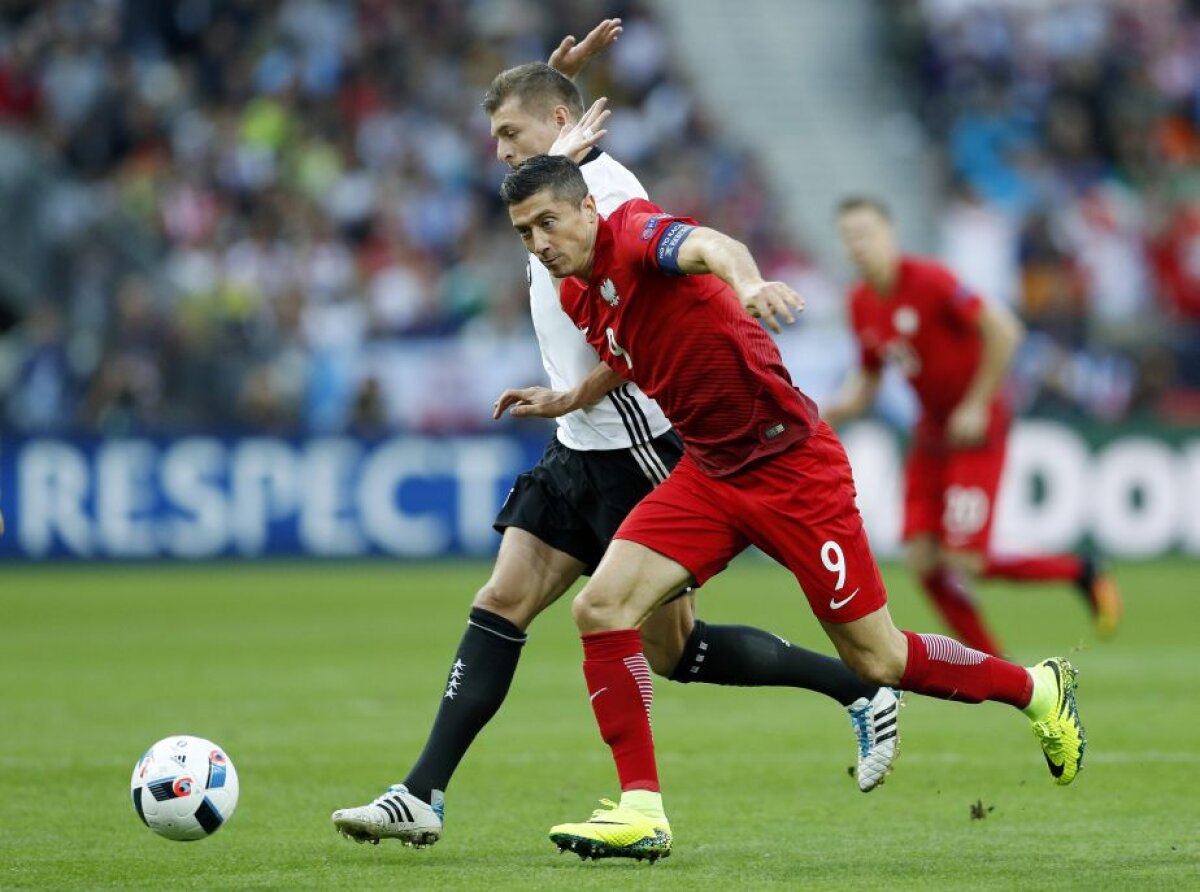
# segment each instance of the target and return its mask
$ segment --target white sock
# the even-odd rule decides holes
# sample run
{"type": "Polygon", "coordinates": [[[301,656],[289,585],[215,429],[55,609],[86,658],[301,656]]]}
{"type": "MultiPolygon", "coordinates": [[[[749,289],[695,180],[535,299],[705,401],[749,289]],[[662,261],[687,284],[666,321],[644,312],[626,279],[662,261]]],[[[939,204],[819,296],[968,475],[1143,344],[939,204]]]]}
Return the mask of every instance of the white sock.
{"type": "Polygon", "coordinates": [[[665,818],[661,792],[642,790],[623,791],[619,803],[621,807],[629,808],[649,817],[656,818],[665,818]]]}

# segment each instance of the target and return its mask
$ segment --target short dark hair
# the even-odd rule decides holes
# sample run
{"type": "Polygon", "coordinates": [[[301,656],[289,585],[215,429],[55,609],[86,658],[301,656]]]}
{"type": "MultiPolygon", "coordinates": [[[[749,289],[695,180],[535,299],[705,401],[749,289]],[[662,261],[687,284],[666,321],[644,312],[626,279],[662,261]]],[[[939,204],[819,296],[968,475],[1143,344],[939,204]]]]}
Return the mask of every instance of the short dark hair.
{"type": "Polygon", "coordinates": [[[884,219],[890,222],[892,218],[890,210],[884,201],[873,196],[862,194],[846,196],[838,203],[837,214],[839,218],[848,213],[860,210],[871,210],[877,213],[884,219]]]}
{"type": "Polygon", "coordinates": [[[544,190],[550,190],[556,200],[581,204],[590,191],[577,164],[565,156],[540,154],[531,157],[507,174],[500,187],[500,198],[509,206],[517,204],[544,190]]]}
{"type": "Polygon", "coordinates": [[[489,116],[494,114],[501,105],[511,98],[516,98],[521,107],[533,111],[549,112],[556,105],[565,105],[576,119],[583,114],[583,99],[576,85],[562,73],[542,62],[533,62],[507,69],[494,78],[485,94],[482,107],[489,116]]]}

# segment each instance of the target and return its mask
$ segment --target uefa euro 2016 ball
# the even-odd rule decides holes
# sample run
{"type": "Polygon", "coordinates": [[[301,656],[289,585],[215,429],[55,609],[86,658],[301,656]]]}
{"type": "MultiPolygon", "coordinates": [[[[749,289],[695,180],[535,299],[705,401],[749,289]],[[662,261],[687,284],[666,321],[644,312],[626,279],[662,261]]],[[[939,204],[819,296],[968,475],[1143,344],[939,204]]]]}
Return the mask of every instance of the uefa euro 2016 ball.
{"type": "Polygon", "coordinates": [[[154,832],[168,839],[179,841],[199,840],[211,835],[232,816],[238,802],[239,784],[236,770],[223,749],[207,739],[184,735],[162,739],[151,746],[134,767],[131,784],[133,806],[139,818],[154,832]]]}

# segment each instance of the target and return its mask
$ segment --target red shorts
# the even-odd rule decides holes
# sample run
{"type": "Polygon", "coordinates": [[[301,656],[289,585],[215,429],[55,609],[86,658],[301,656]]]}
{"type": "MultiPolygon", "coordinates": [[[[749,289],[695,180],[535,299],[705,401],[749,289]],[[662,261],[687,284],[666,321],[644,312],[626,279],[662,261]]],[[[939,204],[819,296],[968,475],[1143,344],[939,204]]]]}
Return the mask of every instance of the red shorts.
{"type": "Polygon", "coordinates": [[[932,535],[947,549],[980,553],[987,553],[994,516],[994,509],[1005,458],[1008,424],[996,423],[984,444],[971,448],[950,447],[939,437],[918,432],[906,464],[905,477],[904,540],[920,535],[932,535]]]}
{"type": "Polygon", "coordinates": [[[747,546],[753,544],[793,572],[818,619],[841,624],[861,618],[886,604],[886,595],[855,500],[855,491],[847,455],[832,430],[823,422],[807,440],[728,477],[716,478],[703,474],[686,454],[668,477],[636,506],[613,536],[641,544],[683,565],[700,585],[725,568],[747,546]]]}

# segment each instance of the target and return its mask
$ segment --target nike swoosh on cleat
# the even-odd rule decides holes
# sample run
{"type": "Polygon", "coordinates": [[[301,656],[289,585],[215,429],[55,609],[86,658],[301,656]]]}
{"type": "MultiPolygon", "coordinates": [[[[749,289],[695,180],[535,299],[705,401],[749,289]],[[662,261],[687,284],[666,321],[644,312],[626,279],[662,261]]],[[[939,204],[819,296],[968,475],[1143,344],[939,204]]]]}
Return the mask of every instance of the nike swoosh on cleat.
{"type": "Polygon", "coordinates": [[[841,601],[831,598],[830,601],[830,608],[836,610],[844,606],[852,600],[859,592],[861,588],[856,588],[851,594],[841,601]]]}
{"type": "Polygon", "coordinates": [[[1061,777],[1065,769],[1065,761],[1063,765],[1057,765],[1051,760],[1049,756],[1043,753],[1046,762],[1053,777],[1057,778],[1061,777]]]}

